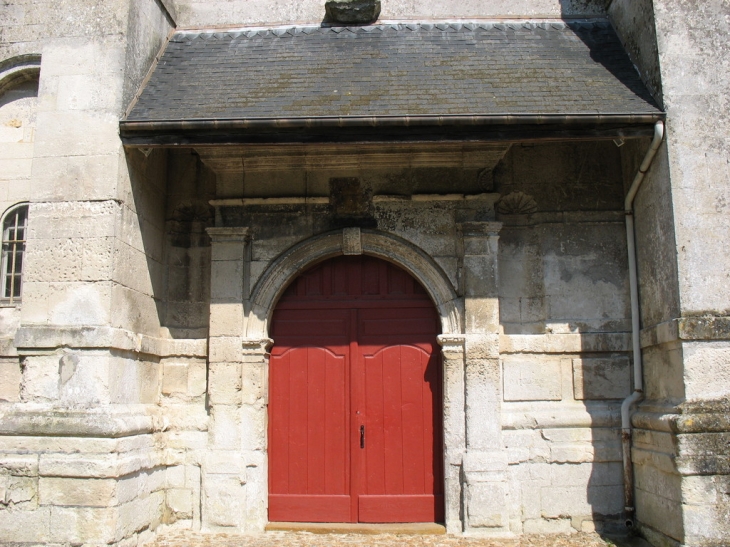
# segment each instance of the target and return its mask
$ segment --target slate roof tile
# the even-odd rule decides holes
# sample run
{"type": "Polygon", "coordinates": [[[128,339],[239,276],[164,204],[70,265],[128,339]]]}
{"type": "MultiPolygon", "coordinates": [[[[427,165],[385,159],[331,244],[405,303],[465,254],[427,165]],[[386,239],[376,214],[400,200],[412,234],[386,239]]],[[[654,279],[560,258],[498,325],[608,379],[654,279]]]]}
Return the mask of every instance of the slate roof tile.
{"type": "Polygon", "coordinates": [[[515,114],[651,114],[660,112],[610,26],[606,21],[534,23],[478,23],[394,24],[344,28],[304,27],[202,31],[179,31],[172,36],[157,66],[128,117],[128,121],[162,121],[212,119],[293,118],[327,116],[488,115],[515,114]]]}

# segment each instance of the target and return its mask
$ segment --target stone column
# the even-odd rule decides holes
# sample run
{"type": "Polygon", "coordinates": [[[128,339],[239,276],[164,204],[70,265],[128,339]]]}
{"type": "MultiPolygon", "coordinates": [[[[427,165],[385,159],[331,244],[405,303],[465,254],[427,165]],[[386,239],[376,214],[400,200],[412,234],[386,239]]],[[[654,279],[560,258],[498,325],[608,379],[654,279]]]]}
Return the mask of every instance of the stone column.
{"type": "Polygon", "coordinates": [[[507,461],[501,437],[501,417],[502,387],[499,357],[498,246],[498,235],[502,224],[497,222],[469,222],[461,225],[463,248],[462,288],[465,300],[465,381],[466,449],[463,460],[465,530],[488,534],[502,535],[508,532],[507,492],[506,479],[507,461]]]}

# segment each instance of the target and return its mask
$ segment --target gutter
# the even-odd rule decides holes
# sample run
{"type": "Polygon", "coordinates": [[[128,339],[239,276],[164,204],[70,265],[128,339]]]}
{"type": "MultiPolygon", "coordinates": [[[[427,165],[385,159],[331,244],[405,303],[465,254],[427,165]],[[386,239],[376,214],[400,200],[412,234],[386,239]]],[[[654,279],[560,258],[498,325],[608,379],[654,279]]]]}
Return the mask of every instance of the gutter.
{"type": "Polygon", "coordinates": [[[634,200],[664,138],[665,126],[663,121],[656,121],[654,128],[654,137],[625,199],[625,212],[630,288],[634,374],[634,392],[623,401],[621,408],[622,430],[622,450],[624,477],[624,497],[625,523],[628,528],[634,528],[634,481],[633,464],[631,456],[632,429],[631,420],[631,407],[644,399],[643,376],[643,367],[640,338],[640,311],[638,289],[638,279],[636,255],[636,240],[634,222],[634,200]]]}
{"type": "Polygon", "coordinates": [[[532,125],[556,124],[565,125],[583,124],[588,125],[620,124],[635,125],[647,125],[665,120],[665,114],[661,112],[653,113],[602,113],[580,114],[509,114],[487,115],[478,114],[470,115],[372,116],[317,116],[311,117],[226,119],[148,120],[143,121],[125,120],[120,121],[120,135],[125,136],[135,133],[179,131],[246,130],[324,128],[367,127],[457,126],[532,125]]]}

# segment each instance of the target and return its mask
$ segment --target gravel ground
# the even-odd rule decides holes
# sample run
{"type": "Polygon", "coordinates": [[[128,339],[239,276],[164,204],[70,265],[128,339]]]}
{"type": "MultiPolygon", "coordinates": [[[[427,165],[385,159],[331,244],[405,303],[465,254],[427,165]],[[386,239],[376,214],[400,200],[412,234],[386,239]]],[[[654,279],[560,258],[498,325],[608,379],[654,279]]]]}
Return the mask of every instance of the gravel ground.
{"type": "Polygon", "coordinates": [[[149,547],[319,547],[356,546],[361,545],[369,547],[608,547],[616,544],[595,534],[579,533],[562,536],[544,536],[534,535],[505,540],[462,538],[439,535],[404,535],[316,534],[305,532],[270,532],[256,536],[246,536],[226,534],[198,534],[186,531],[171,531],[161,533],[149,547]]]}

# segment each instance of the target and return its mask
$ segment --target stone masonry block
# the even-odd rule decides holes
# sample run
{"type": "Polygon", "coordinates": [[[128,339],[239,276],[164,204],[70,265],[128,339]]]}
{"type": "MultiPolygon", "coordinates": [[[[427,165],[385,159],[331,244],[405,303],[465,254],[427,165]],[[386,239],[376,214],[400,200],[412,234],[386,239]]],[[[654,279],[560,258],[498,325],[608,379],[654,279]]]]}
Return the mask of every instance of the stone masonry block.
{"type": "Polygon", "coordinates": [[[55,506],[50,508],[51,520],[51,536],[53,542],[59,542],[79,544],[86,543],[110,543],[117,539],[116,528],[116,509],[107,508],[64,507],[55,506]]]}
{"type": "Polygon", "coordinates": [[[241,365],[236,363],[230,363],[212,362],[210,366],[209,382],[210,380],[209,391],[211,404],[240,405],[242,398],[242,380],[241,365]]]}
{"type": "Polygon", "coordinates": [[[211,298],[217,300],[240,301],[243,297],[243,263],[236,261],[217,261],[212,263],[211,280],[211,298]]]}
{"type": "Polygon", "coordinates": [[[589,484],[578,486],[554,486],[541,488],[540,493],[543,518],[565,518],[575,515],[585,515],[590,514],[613,515],[621,513],[623,506],[623,485],[607,486],[593,486],[589,484]]]}
{"type": "Polygon", "coordinates": [[[243,404],[254,405],[258,402],[263,402],[267,393],[267,377],[268,373],[267,368],[263,363],[243,363],[242,369],[243,404]]]}
{"type": "Polygon", "coordinates": [[[192,518],[193,510],[193,494],[191,490],[185,489],[169,489],[166,493],[166,502],[169,509],[174,513],[175,513],[177,518],[192,518]]]}
{"type": "Polygon", "coordinates": [[[38,470],[39,466],[38,459],[38,455],[32,454],[0,454],[0,471],[14,476],[34,477],[38,475],[38,470]]]}
{"type": "Polygon", "coordinates": [[[468,335],[466,338],[466,348],[467,358],[472,359],[493,359],[499,357],[499,337],[496,333],[491,335],[468,335]]]}
{"type": "Polygon", "coordinates": [[[176,465],[167,467],[165,472],[166,474],[166,486],[169,488],[181,488],[185,486],[185,466],[181,465],[176,465]]]}
{"type": "Polygon", "coordinates": [[[569,534],[574,531],[571,524],[571,520],[567,518],[562,519],[529,519],[524,522],[524,534],[569,534]]]}
{"type": "Polygon", "coordinates": [[[519,356],[505,356],[503,363],[504,387],[504,397],[506,401],[536,401],[540,400],[551,401],[562,400],[561,361],[547,357],[537,357],[521,355],[519,356]]]}
{"type": "Polygon", "coordinates": [[[267,431],[266,427],[267,421],[267,415],[266,408],[262,405],[255,406],[253,405],[244,405],[241,410],[242,422],[246,426],[242,428],[241,437],[241,441],[243,449],[248,451],[264,450],[266,445],[266,437],[267,431]]]}
{"type": "Polygon", "coordinates": [[[0,542],[7,543],[24,543],[45,544],[50,543],[51,533],[51,512],[50,508],[42,507],[32,511],[9,509],[0,510],[0,542]]]}
{"type": "MultiPolygon", "coordinates": [[[[711,476],[688,476],[681,479],[682,503],[686,505],[694,505],[717,504],[719,500],[718,497],[719,491],[717,477],[711,476]]],[[[730,483],[730,477],[726,477],[726,482],[730,483]]],[[[728,492],[730,489],[726,487],[728,492]]]]}
{"type": "Polygon", "coordinates": [[[46,401],[58,399],[60,378],[59,373],[59,356],[34,356],[25,358],[22,363],[22,379],[21,396],[24,401],[46,401]]]}
{"type": "Polygon", "coordinates": [[[557,486],[604,486],[621,485],[623,480],[622,469],[622,465],[616,461],[611,463],[589,463],[567,464],[555,464],[550,466],[550,476],[551,484],[557,486]]]}
{"type": "MultiPolygon", "coordinates": [[[[41,112],[37,113],[36,155],[47,157],[73,155],[100,155],[111,154],[119,151],[118,120],[116,113],[103,115],[75,110],[63,112],[57,111],[41,112]]],[[[107,179],[109,185],[116,181],[112,179],[107,179]]]]}
{"type": "Polygon", "coordinates": [[[117,533],[118,537],[129,537],[145,528],[155,529],[161,523],[165,505],[165,491],[156,491],[147,496],[137,498],[120,506],[118,510],[117,533]]]}
{"type": "Polygon", "coordinates": [[[215,475],[219,474],[234,475],[242,478],[245,473],[245,464],[240,452],[236,451],[230,451],[214,450],[207,453],[205,457],[204,467],[206,475],[215,475]]]}
{"type": "Polygon", "coordinates": [[[572,359],[573,373],[574,396],[576,400],[615,399],[623,399],[629,395],[631,388],[630,365],[628,358],[623,356],[614,358],[572,359]]]}
{"type": "Polygon", "coordinates": [[[242,353],[242,343],[240,337],[226,336],[219,337],[211,337],[209,341],[210,363],[237,363],[241,361],[242,353]]]}
{"type": "Polygon", "coordinates": [[[86,479],[76,478],[40,477],[39,482],[40,505],[67,506],[108,507],[116,504],[116,491],[117,481],[113,479],[86,479]]]}
{"type": "Polygon", "coordinates": [[[145,498],[156,492],[164,490],[166,477],[165,471],[162,467],[153,470],[140,472],[124,478],[119,481],[117,487],[117,500],[120,505],[138,499],[145,498]]]}
{"type": "MultiPolygon", "coordinates": [[[[24,477],[10,476],[5,478],[5,487],[4,504],[12,503],[16,505],[30,503],[31,506],[37,507],[37,479],[33,477],[24,477]]],[[[0,497],[0,504],[2,499],[0,497]]]]}
{"type": "Polygon", "coordinates": [[[497,334],[499,326],[499,303],[497,298],[483,298],[471,297],[465,299],[465,322],[467,333],[480,334],[497,334]]]}
{"type": "MultiPolygon", "coordinates": [[[[722,399],[730,396],[730,342],[704,342],[687,342],[683,343],[686,395],[688,399],[722,399]]],[[[706,291],[710,293],[714,291],[706,291]]]]}
{"type": "Polygon", "coordinates": [[[501,528],[508,525],[507,504],[507,487],[506,483],[476,483],[468,486],[468,499],[467,503],[468,511],[468,521],[470,527],[501,528]]]}
{"type": "Polygon", "coordinates": [[[236,241],[232,242],[217,242],[212,245],[211,252],[211,259],[215,262],[223,261],[238,262],[243,262],[244,260],[245,243],[242,241],[236,241]]]}
{"type": "Polygon", "coordinates": [[[205,361],[193,361],[189,363],[188,370],[188,378],[187,395],[193,397],[197,397],[205,394],[207,387],[207,366],[205,361]]]}
{"type": "Polygon", "coordinates": [[[212,448],[226,450],[236,449],[240,447],[241,437],[241,419],[239,407],[235,406],[213,405],[211,412],[212,421],[209,431],[212,448]]]}
{"type": "Polygon", "coordinates": [[[587,443],[583,444],[550,445],[550,461],[558,463],[581,463],[590,462],[595,460],[595,450],[591,444],[587,443]]]}
{"type": "Polygon", "coordinates": [[[119,166],[119,153],[114,153],[99,155],[37,157],[33,159],[33,192],[36,199],[57,202],[90,199],[107,199],[112,196],[113,188],[112,184],[98,184],[98,181],[111,181],[116,179],[119,166]]]}
{"type": "Polygon", "coordinates": [[[20,364],[16,359],[11,361],[4,361],[0,362],[0,402],[18,402],[20,397],[20,389],[22,376],[20,364]]]}
{"type": "Polygon", "coordinates": [[[162,393],[168,395],[175,393],[180,394],[186,394],[188,389],[188,364],[184,362],[164,362],[162,369],[162,393]]]}
{"type": "Polygon", "coordinates": [[[675,537],[682,537],[683,532],[682,528],[683,524],[682,505],[673,501],[637,488],[636,491],[636,516],[639,521],[663,532],[665,534],[675,537]]]}
{"type": "Polygon", "coordinates": [[[213,476],[205,476],[203,490],[204,506],[203,515],[206,520],[205,525],[216,527],[240,527],[243,515],[243,508],[246,502],[245,489],[238,478],[229,476],[213,476]]]}
{"type": "Polygon", "coordinates": [[[210,306],[210,338],[221,337],[238,337],[243,330],[243,307],[240,303],[232,302],[219,302],[213,301],[210,306]]]}

